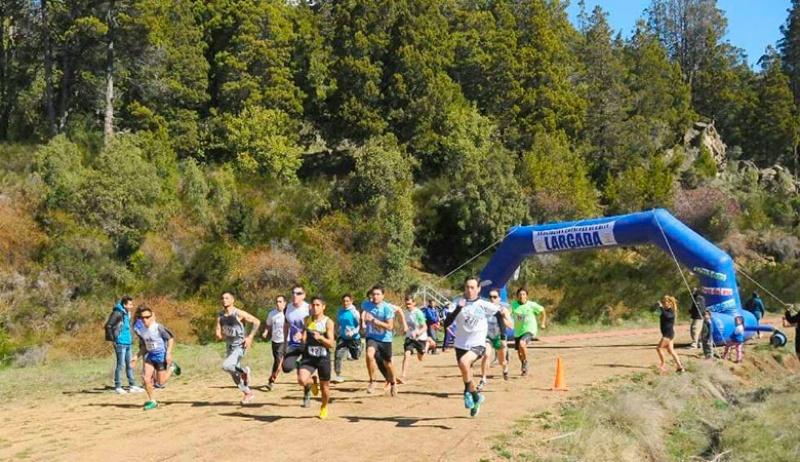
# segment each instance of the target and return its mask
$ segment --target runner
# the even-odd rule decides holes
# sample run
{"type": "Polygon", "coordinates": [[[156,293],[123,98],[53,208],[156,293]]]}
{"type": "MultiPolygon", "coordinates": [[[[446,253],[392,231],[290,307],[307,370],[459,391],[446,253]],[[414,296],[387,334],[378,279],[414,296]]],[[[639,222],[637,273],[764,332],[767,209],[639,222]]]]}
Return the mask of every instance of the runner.
{"type": "Polygon", "coordinates": [[[300,285],[295,285],[292,289],[292,303],[288,304],[285,311],[284,338],[287,345],[282,365],[282,372],[287,373],[292,371],[297,367],[304,348],[302,341],[302,333],[304,330],[304,323],[305,319],[309,314],[309,306],[305,299],[305,289],[300,285]]]}
{"type": "Polygon", "coordinates": [[[385,379],[389,383],[392,397],[397,395],[394,369],[392,363],[392,343],[395,314],[393,308],[383,300],[384,296],[383,286],[377,285],[371,289],[371,300],[362,303],[362,323],[367,341],[366,359],[369,378],[368,393],[374,393],[374,383],[375,367],[379,368],[385,379]]]}
{"type": "Polygon", "coordinates": [[[501,303],[499,291],[493,288],[489,293],[489,301],[498,306],[500,310],[497,315],[487,317],[487,321],[488,325],[486,342],[487,348],[487,353],[483,356],[481,364],[481,378],[477,387],[478,391],[482,390],[488,382],[487,373],[489,368],[490,358],[488,351],[490,346],[495,352],[495,356],[503,370],[503,379],[508,380],[509,375],[508,364],[506,357],[506,338],[505,329],[513,326],[511,322],[505,323],[502,319],[510,320],[510,315],[508,309],[501,303]]]}
{"type": "Polygon", "coordinates": [[[422,310],[426,318],[427,332],[429,340],[429,351],[433,354],[437,354],[437,332],[440,327],[440,320],[439,311],[435,300],[430,299],[427,305],[422,310]]]}
{"type": "Polygon", "coordinates": [[[266,327],[262,336],[264,338],[270,338],[271,342],[273,361],[271,373],[266,389],[271,391],[277,379],[282,363],[285,350],[284,328],[285,318],[284,313],[286,306],[286,298],[282,295],[275,297],[275,308],[269,312],[265,322],[266,327]]]}
{"type": "MultiPolygon", "coordinates": [[[[481,405],[484,401],[484,397],[477,389],[473,381],[471,366],[486,353],[485,345],[488,329],[487,318],[500,312],[499,306],[488,302],[479,298],[479,279],[473,276],[466,279],[464,283],[464,295],[457,301],[455,310],[445,319],[445,327],[450,327],[455,321],[456,329],[454,343],[457,361],[464,384],[464,403],[466,408],[470,410],[470,414],[473,418],[478,415],[481,405]]],[[[503,323],[511,323],[507,318],[503,318],[503,323]]]]}
{"type": "Polygon", "coordinates": [[[216,338],[220,340],[224,339],[226,343],[226,357],[222,365],[223,370],[230,374],[234,382],[243,394],[241,404],[248,404],[255,397],[249,386],[252,377],[250,367],[241,368],[240,362],[246,351],[252,345],[253,339],[260,326],[260,320],[248,313],[235,307],[235,300],[233,294],[229,292],[223,292],[221,299],[223,308],[217,317],[216,332],[216,338]],[[252,323],[252,327],[249,335],[245,336],[245,329],[244,322],[252,323]]]}
{"type": "Polygon", "coordinates": [[[419,361],[423,360],[429,346],[426,321],[425,316],[422,311],[417,306],[413,296],[407,295],[404,300],[407,311],[405,317],[408,328],[405,335],[404,348],[404,356],[400,378],[396,379],[398,384],[403,384],[407,377],[408,368],[412,354],[416,351],[417,357],[419,361]]]}
{"type": "Polygon", "coordinates": [[[310,394],[318,395],[321,387],[322,391],[322,403],[319,415],[320,419],[326,419],[328,415],[327,407],[329,402],[331,371],[330,348],[335,346],[334,333],[334,323],[324,315],[325,303],[321,297],[312,297],[310,316],[306,318],[304,324],[305,328],[301,333],[301,342],[306,346],[297,373],[297,379],[299,384],[304,387],[303,407],[310,407],[310,394]],[[318,378],[313,374],[317,372],[318,378]]]}
{"type": "Polygon", "coordinates": [[[528,299],[528,294],[526,288],[519,288],[517,291],[517,300],[512,302],[511,309],[514,321],[514,328],[515,344],[519,358],[521,362],[521,375],[526,376],[528,372],[527,347],[528,342],[537,337],[538,333],[538,327],[537,316],[542,314],[542,328],[546,328],[546,313],[544,307],[535,302],[528,299]]]}
{"type": "Polygon", "coordinates": [[[359,331],[360,318],[360,314],[353,304],[353,297],[349,294],[345,294],[342,298],[342,304],[337,313],[338,335],[335,353],[335,358],[334,367],[336,375],[333,381],[339,383],[345,381],[341,375],[342,369],[342,363],[345,358],[352,360],[359,360],[362,347],[361,338],[359,331]]]}
{"type": "Polygon", "coordinates": [[[137,320],[134,326],[134,331],[139,338],[139,348],[137,354],[131,361],[131,367],[136,368],[137,357],[144,357],[143,380],[148,398],[142,409],[146,410],[154,409],[159,405],[154,398],[154,378],[157,374],[158,383],[164,385],[173,373],[177,376],[181,376],[181,369],[173,359],[172,351],[175,343],[173,334],[165,327],[157,323],[153,311],[145,305],[141,305],[136,311],[137,320]]]}
{"type": "Polygon", "coordinates": [[[656,348],[657,353],[659,357],[659,371],[666,372],[665,360],[662,349],[666,349],[676,363],[677,367],[677,372],[684,372],[685,370],[677,354],[675,353],[673,341],[675,336],[674,325],[677,315],[678,308],[676,299],[669,295],[664,295],[657,305],[660,310],[660,324],[661,338],[656,348]]]}

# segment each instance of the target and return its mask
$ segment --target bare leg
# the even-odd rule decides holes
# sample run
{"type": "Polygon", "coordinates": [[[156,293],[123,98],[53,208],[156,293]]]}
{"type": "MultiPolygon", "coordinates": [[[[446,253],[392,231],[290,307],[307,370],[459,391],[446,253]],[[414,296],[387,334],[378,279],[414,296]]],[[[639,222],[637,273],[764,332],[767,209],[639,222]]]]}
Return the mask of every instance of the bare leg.
{"type": "Polygon", "coordinates": [[[399,382],[400,382],[404,381],[407,376],[408,369],[410,360],[412,353],[411,351],[405,351],[403,360],[402,365],[401,373],[399,382]]]}
{"type": "Polygon", "coordinates": [[[665,359],[662,350],[661,341],[657,347],[656,346],[656,351],[658,355],[659,359],[659,368],[663,370],[665,366],[665,359]]]}
{"type": "Polygon", "coordinates": [[[375,359],[376,348],[372,347],[368,347],[366,353],[365,359],[370,383],[374,381],[375,370],[377,367],[375,359]]]}
{"type": "Polygon", "coordinates": [[[458,366],[462,376],[463,381],[467,387],[467,391],[474,393],[476,392],[476,387],[474,383],[473,384],[472,363],[478,358],[471,350],[462,356],[458,363],[458,366]]]}
{"type": "Polygon", "coordinates": [[[672,357],[676,363],[679,370],[682,370],[683,368],[682,364],[678,356],[674,350],[674,348],[673,341],[670,340],[667,346],[667,349],[669,353],[672,357]]]}
{"type": "Polygon", "coordinates": [[[328,381],[320,381],[321,388],[322,406],[322,407],[326,407],[328,405],[330,392],[330,382],[328,381]]]}
{"type": "Polygon", "coordinates": [[[487,376],[489,365],[490,360],[489,359],[490,354],[488,352],[489,352],[491,347],[487,345],[487,353],[482,357],[481,364],[481,375],[484,380],[487,376]]]}
{"type": "Polygon", "coordinates": [[[155,368],[149,363],[145,362],[143,368],[143,375],[142,377],[145,387],[149,402],[154,400],[154,394],[153,377],[155,372],[155,368]]]}

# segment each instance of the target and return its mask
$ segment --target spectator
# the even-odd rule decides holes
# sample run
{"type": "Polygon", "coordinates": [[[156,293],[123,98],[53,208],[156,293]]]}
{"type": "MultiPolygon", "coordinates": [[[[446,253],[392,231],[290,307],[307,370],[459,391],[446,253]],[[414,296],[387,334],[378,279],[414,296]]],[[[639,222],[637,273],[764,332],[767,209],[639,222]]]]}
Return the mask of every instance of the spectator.
{"type": "MultiPolygon", "coordinates": [[[[747,311],[751,312],[756,319],[758,325],[760,321],[763,317],[765,312],[765,307],[763,301],[759,296],[757,292],[753,291],[751,298],[747,300],[744,307],[747,311]]],[[[757,333],[757,338],[761,338],[761,333],[759,330],[757,333]]]]}
{"type": "Polygon", "coordinates": [[[689,311],[691,319],[690,330],[690,334],[692,342],[688,348],[693,349],[699,348],[700,344],[700,337],[703,324],[703,313],[705,310],[705,299],[698,288],[694,288],[692,292],[692,304],[689,311]]]}

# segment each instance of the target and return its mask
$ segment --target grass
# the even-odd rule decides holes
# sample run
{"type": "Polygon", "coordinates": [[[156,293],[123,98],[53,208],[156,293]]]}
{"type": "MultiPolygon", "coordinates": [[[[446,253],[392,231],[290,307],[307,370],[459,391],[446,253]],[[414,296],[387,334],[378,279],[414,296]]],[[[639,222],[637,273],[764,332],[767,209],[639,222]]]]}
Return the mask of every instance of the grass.
{"type": "Polygon", "coordinates": [[[800,424],[800,390],[795,386],[800,377],[800,364],[797,359],[775,350],[754,348],[743,366],[733,366],[728,362],[692,363],[688,374],[662,376],[638,373],[622,381],[609,381],[596,385],[562,405],[556,412],[542,412],[517,421],[510,431],[493,438],[491,447],[496,460],[547,461],[563,460],[626,461],[753,460],[792,461],[800,460],[800,444],[795,433],[800,424]]]}

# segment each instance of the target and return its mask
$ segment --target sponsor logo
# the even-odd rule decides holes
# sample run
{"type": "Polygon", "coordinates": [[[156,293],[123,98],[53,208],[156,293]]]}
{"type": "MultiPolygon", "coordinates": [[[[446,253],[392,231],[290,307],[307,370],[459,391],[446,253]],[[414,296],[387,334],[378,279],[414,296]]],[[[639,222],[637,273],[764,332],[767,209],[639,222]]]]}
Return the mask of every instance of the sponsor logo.
{"type": "Polygon", "coordinates": [[[717,287],[702,287],[702,293],[707,295],[733,296],[733,289],[729,288],[717,287]]]}
{"type": "Polygon", "coordinates": [[[734,299],[730,299],[723,302],[713,305],[707,306],[707,309],[713,311],[718,311],[736,307],[736,302],[734,299]]]}
{"type": "Polygon", "coordinates": [[[602,223],[604,224],[581,226],[574,226],[569,228],[557,229],[542,231],[533,231],[532,236],[534,247],[537,253],[542,253],[569,250],[574,250],[588,248],[592,248],[617,245],[613,232],[614,222],[602,223]]]}
{"type": "Polygon", "coordinates": [[[692,268],[692,271],[698,274],[709,277],[716,280],[723,281],[727,281],[727,275],[722,273],[716,272],[712,270],[705,268],[696,266],[692,268]]]}

